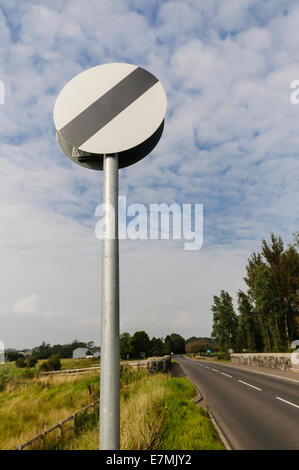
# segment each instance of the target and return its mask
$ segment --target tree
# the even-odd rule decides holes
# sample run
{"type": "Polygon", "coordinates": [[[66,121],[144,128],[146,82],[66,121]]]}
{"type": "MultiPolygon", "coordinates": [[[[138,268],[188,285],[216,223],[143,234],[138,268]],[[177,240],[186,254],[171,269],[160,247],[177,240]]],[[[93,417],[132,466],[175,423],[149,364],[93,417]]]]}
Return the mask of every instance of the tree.
{"type": "Polygon", "coordinates": [[[257,351],[263,351],[263,341],[259,329],[259,324],[257,316],[249,297],[246,293],[240,290],[238,293],[238,309],[239,313],[238,320],[237,345],[237,349],[241,351],[245,349],[252,352],[257,351]]]}
{"type": "Polygon", "coordinates": [[[209,349],[213,352],[217,351],[218,348],[214,344],[207,340],[202,338],[186,343],[186,352],[189,353],[198,353],[205,352],[209,349]]]}
{"type": "Polygon", "coordinates": [[[154,356],[161,356],[163,355],[164,345],[163,341],[159,338],[153,337],[151,340],[151,355],[154,356]]]}
{"type": "Polygon", "coordinates": [[[226,351],[230,348],[235,349],[236,345],[237,327],[237,316],[235,312],[233,307],[232,298],[229,293],[222,290],[219,297],[214,295],[214,302],[212,306],[213,318],[213,326],[212,337],[215,337],[219,345],[221,351],[226,351]]]}
{"type": "Polygon", "coordinates": [[[184,354],[185,352],[185,339],[181,336],[179,334],[173,333],[170,335],[170,339],[172,347],[172,352],[175,354],[184,354]]]}
{"type": "Polygon", "coordinates": [[[150,352],[151,345],[149,337],[145,331],[136,331],[132,338],[132,344],[134,352],[135,357],[142,357],[143,355],[148,356],[150,352]]]}
{"type": "Polygon", "coordinates": [[[5,352],[5,360],[9,362],[11,361],[12,362],[16,361],[20,356],[20,355],[16,350],[10,351],[12,350],[5,352]]]}
{"type": "Polygon", "coordinates": [[[88,348],[91,353],[91,355],[95,346],[93,341],[90,341],[86,343],[86,347],[88,348]]]}
{"type": "Polygon", "coordinates": [[[165,339],[164,345],[164,349],[163,353],[166,355],[170,354],[172,351],[173,347],[172,343],[171,338],[168,334],[165,339]]]}
{"type": "Polygon", "coordinates": [[[52,352],[52,350],[51,345],[46,343],[43,340],[43,343],[39,346],[33,349],[34,356],[38,358],[39,359],[45,359],[49,358],[52,352]]]}
{"type": "Polygon", "coordinates": [[[132,343],[132,338],[130,334],[126,332],[125,332],[120,335],[120,354],[121,358],[126,359],[134,355],[134,351],[132,343]]]}
{"type": "Polygon", "coordinates": [[[248,294],[251,300],[258,319],[259,325],[263,340],[263,347],[264,351],[287,351],[292,340],[297,338],[298,332],[298,328],[297,319],[299,307],[298,302],[299,276],[299,257],[297,244],[297,240],[285,250],[281,237],[277,237],[272,233],[270,244],[263,240],[261,253],[252,255],[249,259],[246,269],[247,273],[245,280],[248,286],[248,294]]]}

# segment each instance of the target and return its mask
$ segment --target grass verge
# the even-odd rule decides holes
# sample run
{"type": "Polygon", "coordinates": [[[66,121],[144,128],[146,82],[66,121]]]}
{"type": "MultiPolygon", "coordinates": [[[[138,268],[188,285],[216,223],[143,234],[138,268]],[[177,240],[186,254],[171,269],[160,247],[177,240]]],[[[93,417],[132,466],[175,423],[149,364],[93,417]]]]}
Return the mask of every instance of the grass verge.
{"type": "MultiPolygon", "coordinates": [[[[195,389],[187,378],[172,378],[165,374],[148,375],[146,371],[132,372],[123,373],[121,383],[121,449],[128,450],[223,450],[224,447],[206,411],[193,404],[190,400],[196,396],[195,389]]],[[[81,431],[60,445],[59,449],[72,450],[98,450],[98,440],[99,430],[98,421],[85,424],[81,431]]]]}

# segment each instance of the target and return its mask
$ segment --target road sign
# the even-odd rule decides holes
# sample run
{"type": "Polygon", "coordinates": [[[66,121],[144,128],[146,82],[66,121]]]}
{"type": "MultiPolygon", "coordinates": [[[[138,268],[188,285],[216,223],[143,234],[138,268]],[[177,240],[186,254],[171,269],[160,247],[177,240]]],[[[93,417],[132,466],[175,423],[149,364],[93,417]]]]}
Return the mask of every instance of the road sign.
{"type": "Polygon", "coordinates": [[[64,153],[75,162],[85,167],[97,170],[103,170],[103,156],[107,154],[118,154],[120,168],[130,165],[144,157],[153,149],[159,140],[163,131],[167,102],[165,91],[160,81],[152,74],[146,70],[135,65],[122,63],[109,63],[91,68],[79,74],[66,84],[59,94],[54,107],[54,121],[57,132],[57,139],[64,153]]]}
{"type": "Polygon", "coordinates": [[[58,96],[54,108],[54,119],[59,145],[67,156],[77,164],[95,170],[104,170],[103,201],[106,208],[104,218],[107,234],[116,234],[113,238],[104,238],[102,244],[102,329],[101,352],[100,408],[100,449],[105,450],[117,450],[120,446],[120,423],[119,330],[119,252],[118,229],[118,169],[132,164],[145,157],[157,144],[163,131],[167,102],[166,95],[161,83],[154,75],[142,68],[132,64],[112,63],[91,68],[79,74],[66,84],[58,96]]]}

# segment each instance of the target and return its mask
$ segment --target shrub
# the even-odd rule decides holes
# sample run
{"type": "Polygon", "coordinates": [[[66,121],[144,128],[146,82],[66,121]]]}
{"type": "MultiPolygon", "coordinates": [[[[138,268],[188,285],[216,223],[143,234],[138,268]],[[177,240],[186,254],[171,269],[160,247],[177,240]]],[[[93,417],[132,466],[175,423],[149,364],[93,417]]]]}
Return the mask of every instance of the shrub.
{"type": "Polygon", "coordinates": [[[26,366],[30,368],[34,367],[37,364],[38,360],[36,357],[29,357],[26,362],[26,366]]]}
{"type": "Polygon", "coordinates": [[[43,371],[53,371],[60,370],[61,368],[61,363],[59,357],[59,355],[53,355],[46,361],[41,365],[40,370],[43,371]]]}
{"type": "Polygon", "coordinates": [[[24,368],[26,365],[26,363],[24,357],[19,357],[16,361],[16,366],[20,368],[24,368]]]}

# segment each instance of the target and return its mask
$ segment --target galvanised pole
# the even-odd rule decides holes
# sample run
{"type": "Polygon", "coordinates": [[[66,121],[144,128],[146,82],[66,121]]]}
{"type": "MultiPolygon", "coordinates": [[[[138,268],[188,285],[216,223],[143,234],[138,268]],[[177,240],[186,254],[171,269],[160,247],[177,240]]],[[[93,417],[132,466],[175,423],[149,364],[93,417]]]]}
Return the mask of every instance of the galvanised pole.
{"type": "Polygon", "coordinates": [[[102,242],[102,302],[101,351],[100,388],[100,450],[118,450],[120,447],[120,366],[119,343],[119,251],[118,228],[118,157],[116,153],[115,155],[104,155],[104,169],[103,200],[105,213],[104,215],[105,231],[106,235],[102,242]]]}

